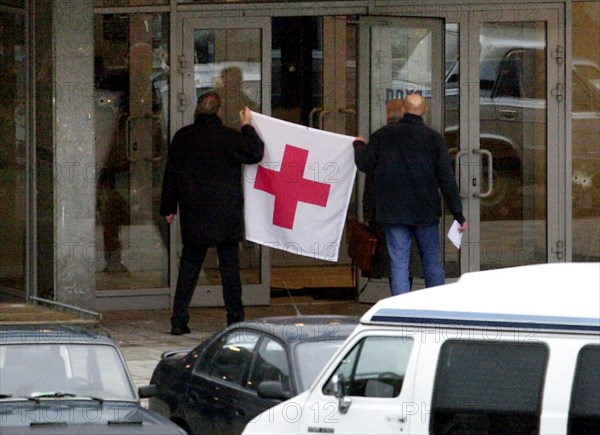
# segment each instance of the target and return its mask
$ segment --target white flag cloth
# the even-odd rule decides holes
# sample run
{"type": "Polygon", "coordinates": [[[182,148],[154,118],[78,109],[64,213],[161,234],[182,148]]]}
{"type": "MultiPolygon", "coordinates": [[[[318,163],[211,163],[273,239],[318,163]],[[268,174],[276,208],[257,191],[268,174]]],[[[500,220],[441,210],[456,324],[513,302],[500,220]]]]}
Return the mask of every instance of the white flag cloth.
{"type": "Polygon", "coordinates": [[[310,128],[252,112],[252,124],[265,144],[264,159],[257,165],[247,165],[244,178],[245,228],[247,240],[296,254],[337,262],[341,239],[356,172],[352,137],[310,128]]]}

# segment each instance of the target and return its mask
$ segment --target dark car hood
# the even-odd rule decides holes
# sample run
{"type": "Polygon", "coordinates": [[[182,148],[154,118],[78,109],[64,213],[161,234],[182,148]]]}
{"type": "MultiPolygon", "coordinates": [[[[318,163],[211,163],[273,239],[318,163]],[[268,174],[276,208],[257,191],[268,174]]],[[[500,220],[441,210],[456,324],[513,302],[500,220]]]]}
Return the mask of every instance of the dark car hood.
{"type": "Polygon", "coordinates": [[[182,433],[174,423],[163,417],[142,407],[137,402],[127,402],[107,401],[102,403],[88,400],[42,399],[37,403],[33,401],[0,401],[0,431],[1,435],[24,434],[80,434],[84,433],[103,434],[133,434],[178,435],[182,433]]]}

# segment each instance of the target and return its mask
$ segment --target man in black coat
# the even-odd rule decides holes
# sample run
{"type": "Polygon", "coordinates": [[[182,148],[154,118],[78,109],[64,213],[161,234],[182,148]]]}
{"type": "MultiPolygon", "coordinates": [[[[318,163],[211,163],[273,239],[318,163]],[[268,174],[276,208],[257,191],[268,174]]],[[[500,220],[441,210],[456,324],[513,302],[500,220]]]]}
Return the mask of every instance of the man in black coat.
{"type": "Polygon", "coordinates": [[[247,107],[240,111],[241,133],[224,125],[220,119],[221,97],[215,92],[208,92],[200,96],[197,106],[195,123],[177,131],[169,148],[166,170],[163,182],[161,212],[169,224],[173,222],[179,205],[181,232],[183,248],[171,321],[171,334],[178,335],[190,332],[188,325],[189,318],[188,309],[207,250],[212,245],[216,245],[219,261],[224,301],[227,313],[227,325],[244,320],[244,309],[241,297],[242,291],[238,252],[238,246],[244,235],[242,175],[242,165],[258,163],[263,159],[264,144],[251,125],[251,112],[247,107]]]}
{"type": "Polygon", "coordinates": [[[461,225],[459,232],[467,229],[467,224],[462,212],[462,205],[445,141],[441,135],[425,125],[423,118],[427,111],[426,100],[419,94],[411,94],[404,99],[404,116],[399,122],[384,126],[372,135],[368,147],[361,135],[354,141],[355,153],[355,163],[360,171],[372,173],[375,189],[376,221],[385,226],[386,240],[392,264],[391,278],[392,294],[397,295],[410,291],[409,276],[410,249],[412,238],[416,239],[421,259],[426,286],[431,287],[444,284],[445,274],[440,260],[439,219],[441,215],[440,189],[454,217],[461,225]]]}

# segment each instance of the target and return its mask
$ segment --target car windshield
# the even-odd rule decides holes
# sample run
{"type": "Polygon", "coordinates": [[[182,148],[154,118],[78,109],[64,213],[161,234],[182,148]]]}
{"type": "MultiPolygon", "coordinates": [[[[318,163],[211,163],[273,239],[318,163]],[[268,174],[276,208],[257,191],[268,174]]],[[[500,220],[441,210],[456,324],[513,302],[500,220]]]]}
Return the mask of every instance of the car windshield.
{"type": "Polygon", "coordinates": [[[137,400],[122,360],[116,349],[112,346],[97,344],[36,344],[4,344],[0,346],[0,397],[34,397],[41,396],[48,397],[81,396],[101,399],[128,400],[137,400]]]}
{"type": "Polygon", "coordinates": [[[298,344],[295,348],[295,353],[299,375],[299,390],[302,391],[308,389],[317,376],[329,360],[341,345],[343,341],[337,340],[335,341],[305,342],[298,344]]]}

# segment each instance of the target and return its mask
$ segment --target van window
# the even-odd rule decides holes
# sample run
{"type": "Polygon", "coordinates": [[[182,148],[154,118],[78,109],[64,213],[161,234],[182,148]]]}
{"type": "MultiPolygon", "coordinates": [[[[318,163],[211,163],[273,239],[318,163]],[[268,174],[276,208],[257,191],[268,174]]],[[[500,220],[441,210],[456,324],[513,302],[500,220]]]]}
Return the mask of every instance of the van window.
{"type": "Polygon", "coordinates": [[[431,434],[496,434],[500,433],[527,434],[538,434],[541,409],[541,401],[548,354],[548,348],[542,343],[485,342],[450,340],[443,344],[439,357],[432,403],[431,434]]]}
{"type": "Polygon", "coordinates": [[[579,354],[576,369],[572,393],[569,415],[568,434],[572,435],[600,433],[600,346],[589,345],[582,348],[579,354]]]}
{"type": "MultiPolygon", "coordinates": [[[[400,337],[384,337],[377,336],[365,338],[355,345],[352,349],[342,360],[334,373],[343,378],[344,395],[351,396],[387,398],[397,397],[400,393],[413,343],[412,338],[400,337]]],[[[323,388],[323,394],[332,396],[331,383],[332,376],[323,388]]]]}

